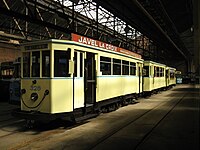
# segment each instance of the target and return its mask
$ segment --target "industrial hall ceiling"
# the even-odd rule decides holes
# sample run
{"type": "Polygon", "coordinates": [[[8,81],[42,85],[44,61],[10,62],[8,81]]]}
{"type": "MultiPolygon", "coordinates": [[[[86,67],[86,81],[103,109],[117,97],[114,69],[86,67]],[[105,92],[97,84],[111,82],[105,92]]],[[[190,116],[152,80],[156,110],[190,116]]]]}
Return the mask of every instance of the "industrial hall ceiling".
{"type": "Polygon", "coordinates": [[[69,39],[71,33],[75,33],[90,37],[110,43],[117,46],[122,47],[141,54],[143,58],[160,62],[172,65],[176,67],[180,64],[189,62],[193,54],[193,13],[192,0],[0,0],[0,45],[13,45],[18,46],[20,43],[33,40],[54,38],[59,39],[69,39]]]}

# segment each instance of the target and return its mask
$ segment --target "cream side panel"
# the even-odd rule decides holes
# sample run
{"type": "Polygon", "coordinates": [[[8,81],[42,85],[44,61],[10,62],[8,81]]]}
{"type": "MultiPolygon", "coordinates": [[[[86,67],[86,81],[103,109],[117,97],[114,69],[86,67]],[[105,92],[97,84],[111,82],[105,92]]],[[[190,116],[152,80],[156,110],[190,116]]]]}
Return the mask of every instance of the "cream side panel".
{"type": "Polygon", "coordinates": [[[22,95],[22,97],[21,101],[23,100],[23,102],[21,102],[21,106],[21,110],[28,111],[33,111],[31,110],[38,111],[45,113],[51,113],[51,96],[50,83],[51,80],[49,79],[21,79],[21,89],[25,89],[26,91],[26,93],[22,95]],[[32,101],[31,98],[31,94],[33,93],[37,93],[38,95],[38,99],[36,101],[32,101]],[[45,90],[49,90],[49,95],[47,95],[42,101],[44,94],[45,90]],[[35,84],[33,84],[32,81],[35,80],[38,82],[35,84]],[[41,90],[32,90],[34,87],[41,90]],[[40,103],[41,101],[41,104],[39,105],[38,104],[40,103]],[[37,105],[39,106],[37,107],[36,107],[37,105]],[[37,108],[34,108],[35,107],[37,108]]]}
{"type": "Polygon", "coordinates": [[[121,78],[122,82],[122,85],[123,95],[128,94],[134,93],[138,93],[139,91],[139,78],[137,77],[125,76],[127,77],[123,77],[121,78]]]}
{"type": "Polygon", "coordinates": [[[75,78],[74,84],[75,88],[74,93],[74,108],[77,108],[84,107],[84,82],[83,78],[75,78]]]}
{"type": "Polygon", "coordinates": [[[73,45],[65,44],[52,43],[52,50],[68,50],[68,48],[74,49],[73,48],[74,46],[73,45]]]}
{"type": "Polygon", "coordinates": [[[99,77],[97,78],[98,88],[96,95],[97,102],[101,100],[107,99],[118,96],[122,94],[121,84],[121,80],[120,77],[109,77],[103,76],[105,77],[99,77]]]}
{"type": "Polygon", "coordinates": [[[153,89],[161,88],[166,86],[166,84],[165,77],[155,77],[154,80],[154,88],[153,89]]]}
{"type": "Polygon", "coordinates": [[[152,76],[149,81],[149,87],[150,91],[154,89],[153,88],[154,78],[152,76]]]}
{"type": "Polygon", "coordinates": [[[169,78],[166,78],[166,86],[169,86],[170,85],[170,81],[169,78]]]}
{"type": "Polygon", "coordinates": [[[66,79],[62,78],[64,79],[53,79],[52,82],[52,106],[51,104],[52,113],[58,113],[69,112],[73,111],[73,93],[72,89],[73,81],[72,79],[66,79]]]}
{"type": "Polygon", "coordinates": [[[151,83],[150,85],[151,81],[151,78],[147,77],[144,77],[144,81],[143,79],[144,82],[143,91],[151,91],[151,83]]]}
{"type": "Polygon", "coordinates": [[[176,78],[174,78],[173,83],[174,84],[176,84],[176,78]]]}
{"type": "Polygon", "coordinates": [[[169,85],[177,84],[176,83],[176,78],[172,78],[171,80],[170,78],[169,85]]]}
{"type": "Polygon", "coordinates": [[[113,77],[115,76],[111,77],[102,76],[97,78],[98,87],[96,97],[97,95],[97,102],[103,100],[127,94],[136,93],[138,93],[139,89],[138,82],[139,84],[139,81],[137,77],[113,77]]]}

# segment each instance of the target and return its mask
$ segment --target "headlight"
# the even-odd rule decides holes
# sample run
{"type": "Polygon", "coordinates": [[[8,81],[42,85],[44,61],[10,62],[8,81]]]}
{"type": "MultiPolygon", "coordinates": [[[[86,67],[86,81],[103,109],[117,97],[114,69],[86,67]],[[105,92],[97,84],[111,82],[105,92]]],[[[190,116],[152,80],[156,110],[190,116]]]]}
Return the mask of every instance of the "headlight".
{"type": "Polygon", "coordinates": [[[46,97],[49,93],[49,90],[45,90],[44,96],[45,95],[46,97]]]}
{"type": "Polygon", "coordinates": [[[25,94],[26,92],[25,88],[24,90],[23,88],[21,91],[21,94],[25,94]]]}
{"type": "Polygon", "coordinates": [[[38,94],[36,93],[32,93],[31,95],[31,99],[32,101],[36,101],[38,98],[38,94]]]}

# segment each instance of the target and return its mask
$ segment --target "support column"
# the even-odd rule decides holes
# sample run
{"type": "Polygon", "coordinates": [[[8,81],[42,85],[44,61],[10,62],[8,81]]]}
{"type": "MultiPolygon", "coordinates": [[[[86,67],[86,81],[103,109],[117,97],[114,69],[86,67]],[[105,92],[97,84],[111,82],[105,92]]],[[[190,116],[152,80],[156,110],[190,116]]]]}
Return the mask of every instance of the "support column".
{"type": "Polygon", "coordinates": [[[200,83],[200,17],[199,19],[200,15],[200,1],[198,0],[193,0],[193,14],[194,30],[194,59],[195,69],[197,82],[200,83]]]}

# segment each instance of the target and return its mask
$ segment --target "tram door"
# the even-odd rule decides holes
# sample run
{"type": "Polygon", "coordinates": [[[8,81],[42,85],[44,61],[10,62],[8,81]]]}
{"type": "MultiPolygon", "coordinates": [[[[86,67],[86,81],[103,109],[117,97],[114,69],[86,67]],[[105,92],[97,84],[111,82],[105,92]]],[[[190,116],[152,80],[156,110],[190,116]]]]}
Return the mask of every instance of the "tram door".
{"type": "Polygon", "coordinates": [[[142,77],[142,64],[140,63],[138,63],[138,69],[139,83],[139,92],[140,94],[143,90],[143,85],[141,84],[143,84],[142,80],[143,82],[142,77]]]}
{"type": "Polygon", "coordinates": [[[84,81],[85,97],[85,106],[90,106],[90,105],[95,103],[96,101],[96,66],[95,55],[94,53],[86,52],[86,56],[84,69],[84,81]]]}
{"type": "Polygon", "coordinates": [[[170,85],[169,84],[169,69],[166,69],[166,74],[165,77],[166,75],[165,81],[166,79],[166,86],[170,85]]]}

